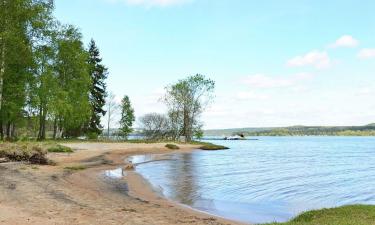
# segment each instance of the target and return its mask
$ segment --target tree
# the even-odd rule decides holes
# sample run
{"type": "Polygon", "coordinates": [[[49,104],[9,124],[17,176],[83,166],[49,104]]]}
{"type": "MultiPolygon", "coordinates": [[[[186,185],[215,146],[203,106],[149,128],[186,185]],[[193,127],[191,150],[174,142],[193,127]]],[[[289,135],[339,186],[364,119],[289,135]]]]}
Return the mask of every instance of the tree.
{"type": "Polygon", "coordinates": [[[41,43],[47,30],[46,28],[51,18],[53,6],[53,1],[49,0],[7,0],[5,1],[0,1],[0,94],[0,109],[1,113],[0,128],[1,135],[3,138],[3,125],[6,125],[6,133],[9,138],[15,136],[15,124],[21,122],[25,115],[24,109],[27,102],[27,90],[30,86],[30,82],[35,65],[34,60],[35,45],[41,43]]]}
{"type": "Polygon", "coordinates": [[[126,137],[133,131],[132,127],[135,120],[134,109],[132,108],[130,100],[128,96],[124,96],[121,102],[121,113],[120,126],[121,134],[125,137],[126,137]]]}
{"type": "Polygon", "coordinates": [[[115,98],[116,96],[112,93],[111,92],[107,98],[106,102],[107,118],[107,136],[109,139],[110,135],[110,129],[112,122],[113,124],[114,116],[117,112],[119,108],[119,107],[116,101],[115,102],[115,98]]]}
{"type": "Polygon", "coordinates": [[[54,101],[55,130],[57,130],[57,136],[68,137],[75,137],[81,135],[84,127],[92,114],[89,99],[91,84],[91,80],[87,65],[88,55],[83,46],[81,33],[73,26],[69,25],[62,28],[58,39],[57,48],[58,48],[56,68],[58,84],[58,90],[56,90],[56,101],[54,101]]]}
{"type": "Polygon", "coordinates": [[[197,74],[197,75],[188,77],[188,78],[181,80],[175,84],[171,85],[166,88],[166,94],[164,98],[164,101],[167,105],[169,109],[169,115],[171,116],[173,123],[176,123],[175,127],[180,130],[175,131],[181,135],[186,137],[186,141],[191,141],[195,131],[201,125],[199,122],[199,118],[205,107],[211,102],[213,98],[213,94],[215,86],[215,82],[210,79],[206,79],[204,75],[197,74]]]}
{"type": "Polygon", "coordinates": [[[89,57],[88,61],[89,71],[91,78],[92,83],[90,93],[90,102],[92,110],[92,114],[87,128],[88,132],[97,134],[98,135],[102,133],[101,118],[103,116],[105,116],[106,112],[103,108],[105,105],[105,99],[107,95],[106,90],[106,85],[105,81],[108,75],[108,71],[106,67],[101,63],[102,61],[99,50],[95,43],[92,39],[89,45],[89,57]]]}
{"type": "Polygon", "coordinates": [[[145,115],[140,118],[140,128],[142,129],[142,133],[146,139],[153,140],[158,140],[173,139],[173,132],[171,124],[169,117],[163,114],[154,113],[150,113],[145,115]]]}

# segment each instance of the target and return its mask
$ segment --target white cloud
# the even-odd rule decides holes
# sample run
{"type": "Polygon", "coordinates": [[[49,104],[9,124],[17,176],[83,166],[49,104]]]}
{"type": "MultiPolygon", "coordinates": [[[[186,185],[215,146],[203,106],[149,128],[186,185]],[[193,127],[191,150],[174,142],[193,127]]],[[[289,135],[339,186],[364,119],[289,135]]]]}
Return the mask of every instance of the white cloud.
{"type": "Polygon", "coordinates": [[[358,58],[364,59],[373,58],[375,57],[375,49],[371,49],[367,48],[368,49],[362,49],[358,54],[358,58]]]}
{"type": "Polygon", "coordinates": [[[256,88],[275,88],[290,87],[296,85],[299,81],[306,80],[312,78],[313,75],[306,73],[300,73],[295,75],[287,77],[273,77],[262,74],[257,74],[249,76],[243,79],[243,82],[251,87],[256,88]]]}
{"type": "Polygon", "coordinates": [[[355,47],[359,45],[359,41],[352,37],[353,36],[347,35],[345,35],[337,39],[335,43],[331,45],[332,48],[345,47],[351,48],[355,47]]]}
{"type": "Polygon", "coordinates": [[[139,5],[148,7],[157,6],[165,7],[168,6],[177,5],[189,2],[191,0],[109,0],[107,1],[114,2],[123,2],[130,5],[139,5]]]}
{"type": "Polygon", "coordinates": [[[287,65],[291,67],[292,67],[313,66],[318,69],[322,69],[327,68],[331,66],[331,60],[327,52],[314,50],[302,56],[297,56],[291,59],[287,62],[287,65]]]}

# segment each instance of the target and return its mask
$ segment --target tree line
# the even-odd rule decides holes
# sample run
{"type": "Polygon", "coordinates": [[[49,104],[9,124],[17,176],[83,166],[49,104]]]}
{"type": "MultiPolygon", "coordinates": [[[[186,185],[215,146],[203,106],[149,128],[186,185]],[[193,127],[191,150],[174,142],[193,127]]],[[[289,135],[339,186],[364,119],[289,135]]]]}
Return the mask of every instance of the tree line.
{"type": "Polygon", "coordinates": [[[54,4],[53,0],[2,0],[0,4],[0,131],[1,139],[13,140],[19,138],[19,136],[34,137],[40,140],[46,139],[48,130],[52,138],[69,138],[87,134],[98,135],[102,132],[101,118],[107,113],[104,109],[107,94],[106,81],[108,74],[108,69],[103,65],[98,48],[93,39],[89,44],[87,49],[84,45],[81,32],[75,26],[62,24],[53,17],[54,4]]]}
{"type": "MultiPolygon", "coordinates": [[[[48,138],[72,138],[85,135],[90,138],[96,138],[102,134],[103,128],[101,120],[106,115],[108,122],[107,136],[110,136],[110,127],[115,114],[120,115],[120,135],[127,136],[133,131],[132,127],[135,120],[134,112],[128,96],[123,97],[120,106],[114,101],[113,96],[108,95],[106,81],[108,74],[108,69],[102,62],[99,50],[94,40],[85,46],[82,35],[78,28],[69,24],[63,24],[53,17],[54,0],[1,0],[0,6],[0,140],[16,140],[20,138],[34,138],[42,141],[48,138]]],[[[202,136],[200,116],[208,104],[212,99],[215,82],[202,75],[198,74],[184,79],[166,87],[166,94],[162,100],[168,107],[168,111],[164,114],[151,113],[140,118],[141,125],[145,138],[177,140],[182,136],[188,141],[192,140],[194,136],[202,136]]]]}

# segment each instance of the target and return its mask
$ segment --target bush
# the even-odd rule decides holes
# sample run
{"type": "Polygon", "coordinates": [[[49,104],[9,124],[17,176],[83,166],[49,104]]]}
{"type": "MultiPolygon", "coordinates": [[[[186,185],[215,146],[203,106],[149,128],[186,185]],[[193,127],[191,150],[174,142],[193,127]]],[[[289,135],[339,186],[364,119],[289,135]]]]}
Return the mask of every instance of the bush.
{"type": "Polygon", "coordinates": [[[33,164],[48,164],[48,160],[46,156],[47,152],[39,146],[38,145],[22,144],[24,145],[14,144],[3,144],[0,148],[0,157],[5,158],[11,161],[24,161],[29,162],[33,164]]]}
{"type": "Polygon", "coordinates": [[[88,138],[86,139],[93,140],[97,140],[99,135],[97,133],[93,132],[88,132],[90,133],[87,133],[86,137],[88,138]]]}
{"type": "Polygon", "coordinates": [[[57,153],[71,153],[74,151],[70,148],[65,146],[59,145],[55,145],[57,146],[53,146],[49,148],[48,147],[48,152],[57,153]]]}
{"type": "Polygon", "coordinates": [[[174,144],[168,144],[166,145],[165,146],[165,147],[172,150],[176,150],[180,149],[179,146],[178,146],[174,144]]]}

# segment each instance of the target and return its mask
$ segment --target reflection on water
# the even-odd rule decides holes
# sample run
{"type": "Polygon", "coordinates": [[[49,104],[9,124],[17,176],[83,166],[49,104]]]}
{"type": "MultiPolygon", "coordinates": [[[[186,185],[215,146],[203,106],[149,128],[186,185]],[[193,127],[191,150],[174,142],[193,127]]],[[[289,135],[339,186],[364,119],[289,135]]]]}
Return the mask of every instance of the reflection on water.
{"type": "Polygon", "coordinates": [[[159,190],[167,197],[176,201],[213,214],[247,222],[259,223],[288,220],[297,214],[306,210],[327,207],[333,207],[348,204],[360,203],[375,204],[375,149],[375,138],[329,137],[280,137],[276,138],[264,137],[257,141],[215,141],[215,143],[232,147],[227,151],[208,152],[204,151],[169,155],[168,160],[151,162],[137,166],[136,170],[149,180],[154,187],[159,190]]]}
{"type": "Polygon", "coordinates": [[[112,170],[108,170],[104,172],[104,175],[107,177],[114,179],[120,179],[124,177],[125,175],[126,177],[126,172],[121,168],[117,168],[119,169],[112,170]]]}

